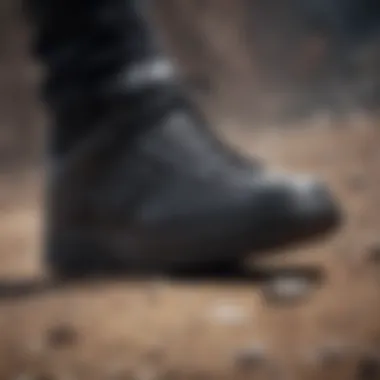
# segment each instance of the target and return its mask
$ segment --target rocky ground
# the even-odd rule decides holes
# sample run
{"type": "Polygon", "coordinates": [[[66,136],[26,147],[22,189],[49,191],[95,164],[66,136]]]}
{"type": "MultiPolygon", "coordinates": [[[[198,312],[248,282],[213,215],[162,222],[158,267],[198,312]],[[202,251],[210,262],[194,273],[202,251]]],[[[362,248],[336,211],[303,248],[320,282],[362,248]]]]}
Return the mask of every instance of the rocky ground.
{"type": "Polygon", "coordinates": [[[18,380],[125,379],[148,380],[205,379],[380,379],[380,149],[380,132],[376,121],[356,114],[344,121],[332,121],[325,115],[307,122],[308,128],[231,133],[234,142],[250,153],[256,152],[274,165],[302,172],[311,170],[326,178],[343,204],[346,215],[344,226],[336,235],[267,259],[253,259],[247,265],[262,269],[266,274],[244,281],[169,281],[162,279],[85,284],[62,287],[44,285],[40,254],[42,176],[37,172],[6,174],[1,178],[0,219],[0,379],[18,380]]]}

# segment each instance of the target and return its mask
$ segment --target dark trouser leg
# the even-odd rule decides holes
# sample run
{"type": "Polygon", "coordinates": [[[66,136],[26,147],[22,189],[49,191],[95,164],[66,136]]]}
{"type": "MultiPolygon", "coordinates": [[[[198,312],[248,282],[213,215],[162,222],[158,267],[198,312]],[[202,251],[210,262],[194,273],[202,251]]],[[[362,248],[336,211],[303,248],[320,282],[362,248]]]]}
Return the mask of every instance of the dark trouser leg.
{"type": "MultiPolygon", "coordinates": [[[[129,70],[140,64],[159,65],[161,62],[157,45],[141,14],[143,10],[134,2],[122,0],[103,1],[91,0],[80,1],[68,0],[29,0],[27,10],[36,30],[36,36],[34,49],[35,55],[43,61],[47,73],[43,88],[43,95],[56,122],[53,127],[51,144],[53,152],[59,154],[69,150],[79,141],[91,135],[99,118],[108,117],[116,103],[127,109],[133,106],[134,89],[127,85],[129,70]]],[[[139,131],[142,123],[135,123],[124,127],[129,129],[124,132],[124,138],[128,138],[139,131]]],[[[159,72],[153,80],[160,80],[159,72]]],[[[143,102],[150,102],[148,97],[143,102]]]]}

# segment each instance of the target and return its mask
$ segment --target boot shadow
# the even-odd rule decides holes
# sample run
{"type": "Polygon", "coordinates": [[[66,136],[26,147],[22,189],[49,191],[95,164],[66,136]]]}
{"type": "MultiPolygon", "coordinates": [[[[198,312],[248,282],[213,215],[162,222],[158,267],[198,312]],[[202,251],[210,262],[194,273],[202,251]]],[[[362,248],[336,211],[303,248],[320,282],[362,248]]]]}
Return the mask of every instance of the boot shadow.
{"type": "MultiPolygon", "coordinates": [[[[174,283],[226,285],[246,285],[259,287],[281,276],[306,278],[309,281],[318,285],[322,283],[325,277],[325,273],[323,268],[317,266],[297,265],[292,266],[270,267],[256,267],[251,270],[235,268],[215,268],[211,271],[179,273],[159,277],[171,281],[175,285],[174,283]]],[[[40,278],[13,280],[0,280],[0,301],[11,300],[20,300],[48,295],[55,294],[69,290],[79,290],[82,285],[97,287],[100,284],[111,284],[116,281],[121,282],[126,284],[130,281],[138,280],[139,282],[152,281],[152,276],[134,276],[122,275],[121,273],[95,277],[78,279],[67,279],[63,280],[55,279],[51,280],[40,278]]]]}

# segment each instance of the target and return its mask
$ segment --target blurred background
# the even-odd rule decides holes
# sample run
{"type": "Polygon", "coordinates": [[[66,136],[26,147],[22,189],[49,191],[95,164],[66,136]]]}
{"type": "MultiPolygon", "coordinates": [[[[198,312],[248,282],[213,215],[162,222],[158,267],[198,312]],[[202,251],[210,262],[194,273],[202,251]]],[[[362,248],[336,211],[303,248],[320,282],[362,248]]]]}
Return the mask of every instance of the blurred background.
{"type": "Polygon", "coordinates": [[[48,122],[44,107],[37,95],[42,70],[30,54],[30,30],[23,17],[20,0],[0,0],[0,379],[202,379],[273,378],[280,370],[287,379],[380,379],[380,151],[379,111],[380,97],[380,2],[376,0],[155,0],[152,15],[168,51],[178,63],[189,90],[219,131],[248,154],[261,156],[271,164],[297,171],[313,172],[326,179],[341,201],[346,213],[345,224],[339,233],[330,239],[288,251],[273,263],[252,263],[279,269],[290,266],[311,265],[323,274],[306,278],[267,277],[259,284],[232,285],[120,284],[42,293],[23,281],[41,275],[41,244],[43,192],[44,138],[48,122]]]}
{"type": "Polygon", "coordinates": [[[379,33],[380,5],[374,0],[320,0],[250,1],[210,0],[204,1],[167,0],[155,3],[162,28],[167,32],[170,45],[184,67],[188,76],[200,94],[213,99],[226,113],[232,113],[249,120],[283,121],[290,118],[304,117],[321,110],[337,114],[360,109],[375,110],[378,102],[379,82],[377,72],[379,56],[379,33]]]}

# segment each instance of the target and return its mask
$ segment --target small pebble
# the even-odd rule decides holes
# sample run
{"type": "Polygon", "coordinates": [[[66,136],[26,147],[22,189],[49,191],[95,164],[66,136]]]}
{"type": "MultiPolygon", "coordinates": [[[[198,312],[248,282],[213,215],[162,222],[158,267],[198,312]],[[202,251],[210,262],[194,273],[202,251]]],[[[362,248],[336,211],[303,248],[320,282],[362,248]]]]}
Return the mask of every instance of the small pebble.
{"type": "Polygon", "coordinates": [[[74,327],[65,324],[61,324],[54,327],[48,330],[47,335],[47,340],[49,345],[54,348],[60,348],[70,346],[78,342],[78,333],[74,327]]]}
{"type": "Polygon", "coordinates": [[[379,264],[380,264],[380,242],[375,242],[377,243],[374,243],[370,246],[367,249],[368,257],[368,261],[372,263],[379,264]]]}
{"type": "Polygon", "coordinates": [[[361,359],[358,364],[356,376],[355,378],[358,380],[379,380],[380,378],[380,358],[376,357],[368,357],[361,359]]]}
{"type": "Polygon", "coordinates": [[[238,305],[230,304],[219,304],[221,305],[214,306],[211,311],[209,315],[212,321],[222,325],[241,325],[249,321],[249,315],[247,311],[242,307],[238,305]]]}
{"type": "Polygon", "coordinates": [[[235,360],[235,364],[238,369],[245,370],[252,370],[257,369],[265,364],[268,360],[266,350],[264,346],[255,344],[257,345],[252,345],[243,349],[237,353],[235,360]]]}
{"type": "Polygon", "coordinates": [[[274,303],[291,303],[303,300],[310,295],[312,291],[315,287],[315,284],[309,279],[305,277],[299,276],[279,276],[267,282],[263,287],[262,291],[265,298],[267,302],[274,303]]]}

